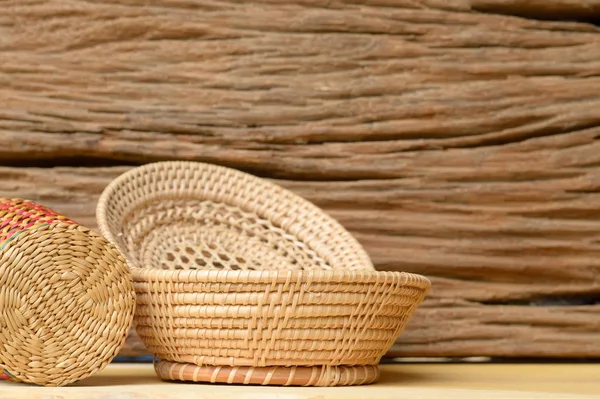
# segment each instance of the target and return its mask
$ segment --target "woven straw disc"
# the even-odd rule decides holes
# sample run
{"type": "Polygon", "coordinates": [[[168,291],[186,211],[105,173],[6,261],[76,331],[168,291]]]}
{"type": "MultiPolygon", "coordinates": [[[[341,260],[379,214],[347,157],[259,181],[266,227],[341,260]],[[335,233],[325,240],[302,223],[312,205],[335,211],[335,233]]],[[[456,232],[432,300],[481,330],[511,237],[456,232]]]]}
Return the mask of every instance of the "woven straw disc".
{"type": "Polygon", "coordinates": [[[137,297],[136,330],[150,352],[161,360],[156,367],[157,373],[165,379],[230,383],[284,385],[348,385],[369,383],[378,379],[377,363],[401,332],[429,288],[429,280],[412,274],[376,271],[362,246],[336,221],[312,204],[287,190],[256,177],[228,168],[192,162],[162,162],[133,169],[113,181],[102,194],[97,211],[98,223],[104,235],[119,247],[131,263],[137,297]]]}
{"type": "Polygon", "coordinates": [[[118,251],[102,237],[94,232],[35,204],[20,200],[0,199],[0,343],[0,368],[5,370],[3,377],[34,384],[50,386],[62,386],[84,378],[104,368],[117,353],[123,344],[133,319],[135,297],[130,272],[118,251]]]}

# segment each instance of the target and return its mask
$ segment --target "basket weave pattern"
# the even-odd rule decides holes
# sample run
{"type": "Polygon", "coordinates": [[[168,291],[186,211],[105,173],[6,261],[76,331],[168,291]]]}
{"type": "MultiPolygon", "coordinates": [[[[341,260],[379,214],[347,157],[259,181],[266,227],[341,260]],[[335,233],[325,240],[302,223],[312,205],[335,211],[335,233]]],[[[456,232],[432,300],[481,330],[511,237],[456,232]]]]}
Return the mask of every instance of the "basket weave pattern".
{"type": "Polygon", "coordinates": [[[122,345],[132,321],[135,304],[135,296],[130,273],[121,255],[103,237],[41,205],[25,200],[0,198],[0,315],[0,343],[0,367],[3,371],[0,378],[51,386],[65,385],[86,377],[105,367],[117,353],[122,345]]]}
{"type": "Polygon", "coordinates": [[[320,270],[341,267],[347,270],[374,270],[371,260],[357,241],[337,222],[311,203],[272,183],[238,171],[214,165],[189,162],[161,162],[134,169],[113,181],[105,191],[98,205],[98,223],[103,234],[120,248],[134,267],[173,269],[269,269],[320,270]]]}
{"type": "Polygon", "coordinates": [[[138,294],[137,331],[149,350],[161,359],[177,362],[223,366],[291,366],[377,364],[384,353],[380,348],[389,348],[402,330],[416,303],[423,294],[425,283],[409,274],[389,273],[327,271],[306,273],[292,272],[209,272],[181,271],[175,283],[149,270],[134,270],[134,285],[138,294]],[[185,326],[186,321],[204,323],[205,327],[185,326]],[[210,326],[209,321],[221,321],[210,326]]]}
{"type": "Polygon", "coordinates": [[[137,296],[136,331],[151,353],[161,360],[156,366],[157,373],[164,379],[253,384],[306,385],[346,385],[370,383],[378,378],[377,364],[402,331],[429,288],[429,281],[423,277],[407,273],[378,272],[362,247],[340,224],[311,203],[276,185],[232,169],[192,162],[162,162],[133,169],[112,182],[102,194],[97,211],[98,223],[104,235],[118,246],[130,261],[137,296]]]}

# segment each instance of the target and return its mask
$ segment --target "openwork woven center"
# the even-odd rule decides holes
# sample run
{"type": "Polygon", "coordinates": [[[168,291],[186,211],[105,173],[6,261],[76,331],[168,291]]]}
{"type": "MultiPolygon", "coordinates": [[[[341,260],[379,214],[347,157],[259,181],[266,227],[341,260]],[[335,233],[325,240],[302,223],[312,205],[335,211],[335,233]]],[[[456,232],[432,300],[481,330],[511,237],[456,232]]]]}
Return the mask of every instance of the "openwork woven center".
{"type": "Polygon", "coordinates": [[[336,269],[353,270],[374,270],[372,262],[358,241],[336,221],[313,204],[291,192],[267,181],[233,169],[193,162],[160,162],[133,169],[112,182],[103,193],[98,206],[98,223],[104,234],[119,247],[134,267],[175,270],[187,269],[234,270],[324,270],[336,269]]]}
{"type": "Polygon", "coordinates": [[[244,211],[237,207],[210,201],[171,200],[148,204],[144,204],[143,208],[132,210],[125,218],[124,231],[128,232],[125,238],[126,245],[136,264],[165,269],[217,269],[240,270],[277,269],[286,270],[333,269],[328,263],[313,250],[295,236],[285,231],[280,227],[254,213],[244,211]]]}

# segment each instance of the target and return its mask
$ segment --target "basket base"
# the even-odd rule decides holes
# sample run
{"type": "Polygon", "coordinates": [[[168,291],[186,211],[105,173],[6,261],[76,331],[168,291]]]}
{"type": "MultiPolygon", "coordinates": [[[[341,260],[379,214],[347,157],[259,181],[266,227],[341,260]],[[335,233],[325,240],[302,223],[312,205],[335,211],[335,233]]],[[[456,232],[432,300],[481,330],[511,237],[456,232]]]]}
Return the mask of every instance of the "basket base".
{"type": "Polygon", "coordinates": [[[155,366],[155,370],[159,377],[165,380],[174,380],[190,382],[203,382],[233,384],[257,385],[294,386],[329,386],[362,385],[374,383],[378,380],[380,374],[378,365],[336,366],[254,367],[204,366],[198,366],[194,364],[178,363],[166,361],[159,361],[155,366]]]}

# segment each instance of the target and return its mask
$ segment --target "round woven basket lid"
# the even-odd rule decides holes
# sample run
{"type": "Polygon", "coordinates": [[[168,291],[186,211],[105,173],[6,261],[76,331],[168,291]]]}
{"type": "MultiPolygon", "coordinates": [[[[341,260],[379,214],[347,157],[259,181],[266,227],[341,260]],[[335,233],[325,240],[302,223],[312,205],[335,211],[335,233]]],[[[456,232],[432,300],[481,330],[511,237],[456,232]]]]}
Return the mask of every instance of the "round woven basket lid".
{"type": "Polygon", "coordinates": [[[48,386],[62,386],[85,378],[104,368],[113,358],[123,345],[132,322],[135,305],[135,295],[130,272],[123,257],[104,237],[42,206],[27,200],[2,198],[0,202],[0,315],[0,378],[48,386]]]}
{"type": "Polygon", "coordinates": [[[149,164],[128,171],[110,183],[101,196],[97,210],[97,222],[104,236],[117,245],[133,267],[168,269],[243,270],[374,270],[371,260],[358,241],[335,220],[313,204],[290,191],[268,181],[240,171],[220,166],[195,162],[172,161],[149,164]]]}

